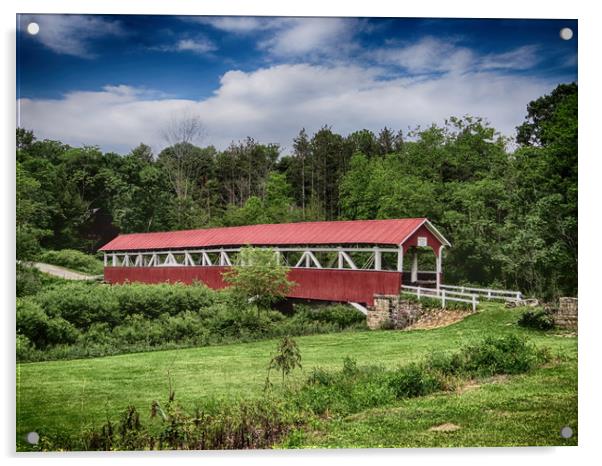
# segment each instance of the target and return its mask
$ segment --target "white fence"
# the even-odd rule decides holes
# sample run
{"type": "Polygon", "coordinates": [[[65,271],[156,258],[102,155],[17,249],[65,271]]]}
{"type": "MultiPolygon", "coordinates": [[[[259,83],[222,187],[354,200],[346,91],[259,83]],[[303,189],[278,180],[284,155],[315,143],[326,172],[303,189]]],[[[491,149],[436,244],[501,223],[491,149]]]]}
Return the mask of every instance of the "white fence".
{"type": "Polygon", "coordinates": [[[469,292],[483,298],[487,298],[489,300],[495,299],[507,301],[518,301],[522,300],[522,295],[520,291],[500,290],[484,288],[479,288],[460,286],[445,285],[441,284],[439,288],[446,290],[453,291],[455,290],[461,293],[469,292]]]}
{"type": "Polygon", "coordinates": [[[417,297],[419,300],[423,297],[441,300],[442,308],[445,308],[448,301],[455,302],[462,302],[471,304],[473,312],[475,313],[478,302],[478,298],[477,294],[466,293],[443,289],[441,288],[438,290],[434,288],[414,287],[415,286],[402,285],[402,293],[410,294],[417,297]]]}

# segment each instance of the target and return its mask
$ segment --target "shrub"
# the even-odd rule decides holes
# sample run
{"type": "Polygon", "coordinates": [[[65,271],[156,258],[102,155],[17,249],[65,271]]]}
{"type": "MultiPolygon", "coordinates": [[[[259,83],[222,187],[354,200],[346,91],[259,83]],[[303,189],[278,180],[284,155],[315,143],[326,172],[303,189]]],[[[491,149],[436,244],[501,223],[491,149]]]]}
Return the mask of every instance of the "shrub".
{"type": "Polygon", "coordinates": [[[185,311],[198,312],[216,302],[219,294],[202,284],[185,285],[181,283],[172,284],[164,283],[151,285],[137,284],[113,285],[111,291],[122,314],[127,315],[139,314],[151,318],[155,318],[163,314],[175,315],[185,311]]]}
{"type": "Polygon", "coordinates": [[[307,380],[307,384],[312,385],[317,385],[328,386],[334,383],[336,379],[334,374],[320,367],[314,367],[311,371],[309,376],[307,380]]]}
{"type": "Polygon", "coordinates": [[[428,370],[425,366],[414,363],[397,370],[390,375],[388,382],[390,387],[394,393],[396,398],[408,398],[427,395],[443,388],[443,384],[439,377],[432,372],[428,370]]]}
{"type": "Polygon", "coordinates": [[[294,316],[299,320],[328,323],[334,324],[340,328],[345,328],[353,326],[365,326],[365,316],[350,306],[338,304],[339,305],[319,306],[296,305],[294,316]]]}
{"type": "Polygon", "coordinates": [[[428,369],[435,372],[448,376],[453,376],[460,375],[464,372],[465,362],[464,353],[460,352],[447,353],[441,352],[434,353],[427,357],[425,364],[428,369]]]}
{"type": "Polygon", "coordinates": [[[28,300],[18,299],[16,305],[16,324],[17,334],[24,335],[31,341],[38,342],[42,347],[45,342],[46,331],[49,318],[40,306],[28,300]]]}
{"type": "Polygon", "coordinates": [[[30,342],[34,342],[38,348],[43,348],[49,345],[67,343],[73,343],[77,340],[79,333],[75,327],[63,318],[59,317],[50,318],[39,305],[29,300],[21,300],[17,300],[16,321],[18,334],[26,336],[30,342]]]}
{"type": "Polygon", "coordinates": [[[30,360],[35,359],[35,349],[27,336],[21,334],[17,334],[16,339],[16,355],[17,361],[26,360],[30,360]]]}
{"type": "Polygon", "coordinates": [[[113,343],[114,339],[111,333],[111,330],[108,324],[103,322],[98,322],[92,324],[85,333],[82,334],[80,338],[80,342],[83,346],[100,345],[107,345],[113,343]]]}
{"type": "Polygon", "coordinates": [[[40,274],[41,274],[37,269],[18,263],[16,266],[16,296],[21,297],[35,294],[41,289],[42,285],[40,274]]]}
{"type": "Polygon", "coordinates": [[[114,328],[112,332],[113,337],[120,343],[130,345],[143,344],[146,346],[155,346],[165,341],[165,335],[163,327],[157,321],[144,318],[142,315],[135,314],[125,317],[123,324],[114,328]]]}
{"type": "Polygon", "coordinates": [[[537,310],[529,310],[524,312],[518,320],[518,324],[523,327],[535,329],[540,330],[549,330],[554,328],[555,326],[554,320],[550,312],[545,310],[539,309],[537,310]]]}
{"type": "Polygon", "coordinates": [[[80,329],[87,329],[92,323],[105,322],[112,326],[118,325],[122,317],[118,301],[109,285],[100,285],[91,283],[75,282],[53,287],[34,296],[34,300],[43,308],[47,315],[54,317],[62,317],[80,329]]]}
{"type": "Polygon", "coordinates": [[[510,335],[498,338],[487,337],[480,343],[463,348],[461,355],[463,359],[463,372],[474,375],[486,376],[504,373],[513,374],[527,372],[538,364],[546,361],[549,357],[546,351],[538,350],[531,344],[515,335],[510,335]]]}
{"type": "Polygon", "coordinates": [[[45,350],[31,353],[36,360],[96,356],[129,352],[256,340],[266,338],[315,334],[366,328],[364,316],[353,309],[341,305],[320,307],[320,309],[302,308],[290,318],[277,311],[267,310],[258,313],[256,305],[238,301],[236,294],[228,290],[214,291],[201,284],[141,284],[109,285],[90,282],[59,281],[51,281],[42,291],[28,298],[28,306],[35,306],[35,311],[21,315],[24,328],[26,317],[31,321],[26,334],[35,348],[45,350]],[[43,329],[36,333],[34,323],[43,329]],[[59,348],[51,348],[52,345],[63,345],[59,348]]]}
{"type": "Polygon", "coordinates": [[[358,367],[353,359],[345,358],[342,369],[338,371],[330,371],[320,368],[314,368],[303,386],[297,391],[289,395],[292,399],[292,403],[299,409],[306,410],[315,414],[320,415],[331,413],[348,414],[391,402],[395,398],[393,392],[386,382],[387,371],[377,366],[358,367]]]}
{"type": "Polygon", "coordinates": [[[101,275],[103,272],[103,263],[94,256],[88,255],[80,251],[69,249],[55,251],[53,250],[44,251],[40,256],[40,261],[51,264],[65,267],[74,270],[94,275],[101,275]]]}
{"type": "Polygon", "coordinates": [[[296,413],[287,412],[282,404],[261,400],[243,401],[236,404],[222,404],[211,407],[205,412],[198,409],[191,413],[187,412],[171,398],[162,405],[155,400],[151,405],[151,420],[144,424],[147,416],[141,416],[134,406],[128,406],[120,415],[117,422],[109,420],[101,426],[94,427],[75,437],[42,435],[40,443],[33,449],[45,451],[68,450],[145,450],[151,449],[196,450],[243,449],[268,448],[285,437],[290,431],[301,425],[302,421],[296,413]]]}

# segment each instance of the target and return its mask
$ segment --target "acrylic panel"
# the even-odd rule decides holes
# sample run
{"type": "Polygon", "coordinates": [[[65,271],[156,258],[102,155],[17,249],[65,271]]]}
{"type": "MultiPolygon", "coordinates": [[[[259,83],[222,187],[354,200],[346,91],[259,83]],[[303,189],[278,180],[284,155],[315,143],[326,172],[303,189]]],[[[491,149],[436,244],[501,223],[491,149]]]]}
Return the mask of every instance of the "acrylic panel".
{"type": "Polygon", "coordinates": [[[577,30],[577,19],[486,19],[21,14],[17,18],[16,283],[17,451],[175,450],[547,446],[577,446],[577,30]]]}

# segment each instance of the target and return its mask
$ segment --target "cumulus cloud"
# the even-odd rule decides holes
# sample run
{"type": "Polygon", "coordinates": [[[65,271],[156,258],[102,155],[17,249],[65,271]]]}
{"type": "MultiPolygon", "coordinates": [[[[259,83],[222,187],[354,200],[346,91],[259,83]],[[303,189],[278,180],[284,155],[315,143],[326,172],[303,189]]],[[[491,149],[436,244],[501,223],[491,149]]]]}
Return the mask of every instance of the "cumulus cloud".
{"type": "Polygon", "coordinates": [[[275,58],[286,58],[293,59],[301,57],[307,59],[308,55],[317,56],[332,55],[334,51],[338,54],[358,46],[353,41],[353,37],[361,28],[362,23],[354,18],[318,17],[242,17],[193,17],[194,21],[208,25],[219,30],[238,35],[251,34],[258,34],[262,37],[258,42],[258,48],[275,58]]]}
{"type": "Polygon", "coordinates": [[[459,75],[447,73],[429,79],[407,78],[383,80],[373,69],[356,66],[321,66],[306,64],[288,64],[268,67],[251,72],[231,71],[224,74],[214,95],[201,101],[163,98],[129,86],[111,86],[95,92],[72,92],[59,99],[22,99],[18,102],[20,126],[34,130],[37,137],[57,139],[73,145],[96,144],[107,150],[126,152],[142,141],[159,150],[165,145],[160,136],[175,114],[197,112],[203,120],[207,135],[204,143],[224,148],[231,142],[250,136],[264,142],[276,142],[289,149],[294,137],[302,127],[313,132],[326,123],[343,134],[362,128],[377,130],[385,126],[402,129],[441,122],[452,115],[484,116],[499,130],[510,136],[524,117],[527,103],[552,89],[557,82],[485,71],[459,75]]]}
{"type": "Polygon", "coordinates": [[[38,34],[31,36],[56,53],[76,56],[82,58],[92,58],[96,56],[91,49],[91,41],[105,36],[121,36],[126,34],[119,21],[109,20],[93,15],[53,15],[20,15],[20,21],[24,30],[29,22],[37,22],[40,28],[38,34]]]}

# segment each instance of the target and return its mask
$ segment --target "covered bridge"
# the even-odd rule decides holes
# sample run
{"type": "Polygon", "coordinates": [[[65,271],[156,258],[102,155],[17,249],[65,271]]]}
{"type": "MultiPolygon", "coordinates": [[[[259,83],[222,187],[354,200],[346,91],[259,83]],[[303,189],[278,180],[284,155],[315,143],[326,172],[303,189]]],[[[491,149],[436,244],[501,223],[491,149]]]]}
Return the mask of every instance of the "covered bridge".
{"type": "Polygon", "coordinates": [[[221,274],[235,263],[241,247],[247,246],[272,248],[282,264],[290,267],[289,279],[297,284],[288,296],[295,298],[349,302],[372,305],[374,294],[398,294],[402,284],[421,284],[439,288],[442,278],[442,254],[444,247],[451,245],[427,218],[405,219],[340,221],[256,225],[166,232],[140,233],[119,235],[100,249],[104,252],[104,278],[108,283],[140,282],[147,283],[200,281],[213,288],[226,287],[221,274]],[[426,254],[433,258],[431,270],[419,270],[419,264],[428,261],[418,260],[426,254]]]}

